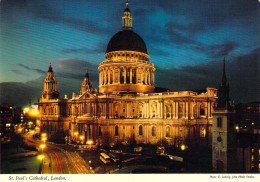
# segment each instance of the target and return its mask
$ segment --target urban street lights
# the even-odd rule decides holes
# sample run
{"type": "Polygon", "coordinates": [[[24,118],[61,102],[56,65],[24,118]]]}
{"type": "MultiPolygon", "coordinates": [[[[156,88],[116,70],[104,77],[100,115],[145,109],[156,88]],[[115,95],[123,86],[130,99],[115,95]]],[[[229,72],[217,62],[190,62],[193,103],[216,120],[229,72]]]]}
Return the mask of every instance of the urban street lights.
{"type": "Polygon", "coordinates": [[[84,138],[86,138],[82,135],[81,134],[80,139],[82,144],[84,144],[84,138]]]}
{"type": "Polygon", "coordinates": [[[77,144],[77,140],[78,132],[74,132],[75,140],[77,144]]]}
{"type": "Polygon", "coordinates": [[[47,146],[45,144],[41,144],[40,147],[42,149],[42,153],[43,153],[43,149],[47,146]]]}
{"type": "Polygon", "coordinates": [[[186,147],[183,143],[181,146],[181,150],[183,151],[187,148],[186,147]]]}
{"type": "Polygon", "coordinates": [[[46,156],[42,155],[39,155],[38,158],[39,159],[41,160],[41,175],[43,172],[43,167],[44,157],[46,156]]]}

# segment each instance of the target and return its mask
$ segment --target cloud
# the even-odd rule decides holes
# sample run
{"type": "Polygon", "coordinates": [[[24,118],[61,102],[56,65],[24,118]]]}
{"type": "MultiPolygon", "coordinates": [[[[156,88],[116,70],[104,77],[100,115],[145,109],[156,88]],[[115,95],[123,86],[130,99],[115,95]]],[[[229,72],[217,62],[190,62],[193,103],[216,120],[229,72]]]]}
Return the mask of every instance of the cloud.
{"type": "Polygon", "coordinates": [[[97,45],[92,45],[91,48],[87,47],[77,48],[73,48],[63,49],[59,52],[67,54],[73,53],[84,54],[86,54],[84,53],[91,54],[104,53],[106,50],[107,43],[104,41],[97,43],[97,45]]]}
{"type": "Polygon", "coordinates": [[[176,24],[173,24],[173,22],[170,22],[166,24],[166,32],[171,42],[179,45],[182,44],[196,44],[194,45],[200,44],[200,43],[186,36],[185,36],[179,32],[174,29],[175,27],[176,29],[176,24]]]}
{"type": "Polygon", "coordinates": [[[149,2],[154,2],[151,4],[157,4],[155,5],[171,15],[173,11],[177,15],[181,15],[187,18],[191,22],[189,27],[192,31],[196,31],[201,32],[213,27],[223,26],[228,24],[228,22],[241,21],[246,24],[249,24],[253,22],[259,22],[257,16],[259,13],[259,4],[258,0],[228,0],[230,1],[222,0],[203,0],[199,1],[187,0],[188,1],[178,0],[173,1],[171,0],[158,1],[156,0],[146,0],[149,2]]]}
{"type": "Polygon", "coordinates": [[[165,51],[157,47],[155,46],[157,45],[151,45],[149,48],[150,55],[151,54],[158,56],[168,56],[171,54],[167,51],[165,51]]]}
{"type": "Polygon", "coordinates": [[[27,76],[30,74],[25,73],[20,70],[10,70],[13,72],[20,75],[27,76]]]}
{"type": "MultiPolygon", "coordinates": [[[[195,66],[185,66],[181,68],[163,69],[157,69],[155,73],[156,78],[156,85],[160,87],[165,87],[166,84],[171,91],[192,90],[204,89],[207,87],[212,87],[217,88],[221,82],[222,74],[223,60],[200,64],[195,66]]],[[[237,102],[241,102],[260,101],[260,81],[259,68],[260,48],[254,50],[248,54],[241,56],[235,57],[229,61],[227,57],[226,68],[226,72],[229,84],[230,84],[230,91],[231,99],[237,102]]]]}
{"type": "Polygon", "coordinates": [[[58,78],[59,77],[68,78],[72,78],[80,80],[83,80],[86,70],[88,70],[90,77],[91,81],[93,82],[97,82],[98,80],[99,73],[98,72],[98,65],[95,65],[87,61],[76,59],[59,59],[55,62],[55,66],[53,66],[54,71],[58,78]]]}
{"type": "Polygon", "coordinates": [[[3,10],[3,14],[7,18],[11,16],[13,12],[22,10],[32,16],[38,18],[49,21],[49,22],[53,22],[65,25],[81,31],[93,33],[97,34],[105,34],[110,29],[106,28],[106,29],[96,22],[90,19],[86,19],[74,17],[70,14],[64,10],[60,13],[52,7],[50,6],[52,5],[47,2],[42,1],[26,0],[3,0],[1,7],[1,10],[3,10]]]}
{"type": "Polygon", "coordinates": [[[223,43],[214,45],[204,45],[202,44],[194,46],[193,49],[197,51],[202,52],[211,57],[212,58],[216,58],[221,57],[221,56],[230,54],[231,52],[239,47],[239,44],[237,42],[228,40],[230,41],[224,41],[223,43]]]}
{"type": "Polygon", "coordinates": [[[40,74],[45,74],[46,72],[42,70],[29,67],[29,66],[22,64],[18,63],[20,64],[16,64],[19,66],[28,70],[36,72],[40,74]]]}
{"type": "Polygon", "coordinates": [[[29,103],[29,99],[32,99],[32,103],[37,102],[37,98],[41,97],[41,90],[36,87],[31,87],[24,83],[12,82],[7,82],[3,83],[0,83],[0,97],[1,103],[5,103],[4,102],[11,104],[11,105],[20,106],[28,105],[29,103]]]}

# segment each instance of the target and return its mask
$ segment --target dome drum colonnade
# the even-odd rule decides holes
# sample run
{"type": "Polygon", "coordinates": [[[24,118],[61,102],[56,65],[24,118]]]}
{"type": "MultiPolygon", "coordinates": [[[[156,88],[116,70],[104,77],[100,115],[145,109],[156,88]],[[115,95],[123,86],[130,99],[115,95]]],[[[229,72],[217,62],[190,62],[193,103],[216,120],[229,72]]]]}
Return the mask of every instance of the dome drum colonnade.
{"type": "Polygon", "coordinates": [[[100,80],[99,79],[100,84],[99,88],[101,93],[103,92],[124,91],[138,92],[145,93],[152,93],[154,90],[154,73],[155,69],[153,64],[148,61],[149,56],[138,52],[132,51],[114,51],[116,52],[106,54],[105,57],[107,57],[105,61],[100,64],[99,68],[100,74],[99,76],[100,80]],[[140,59],[141,57],[145,58],[147,61],[140,59]]]}

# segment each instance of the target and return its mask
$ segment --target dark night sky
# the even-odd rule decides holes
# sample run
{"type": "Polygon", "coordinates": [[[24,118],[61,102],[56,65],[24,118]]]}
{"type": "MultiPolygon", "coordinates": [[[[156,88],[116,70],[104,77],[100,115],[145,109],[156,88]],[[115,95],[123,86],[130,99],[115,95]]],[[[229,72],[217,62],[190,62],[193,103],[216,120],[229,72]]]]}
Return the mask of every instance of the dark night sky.
{"type": "MultiPolygon", "coordinates": [[[[134,30],[143,38],[146,43],[151,61],[157,69],[155,73],[156,86],[168,88],[172,91],[203,89],[209,86],[217,88],[221,80],[223,54],[226,54],[227,66],[227,76],[231,91],[231,99],[237,102],[260,101],[259,70],[260,37],[259,30],[259,0],[253,0],[144,0],[140,1],[130,0],[129,5],[132,14],[134,30]]],[[[48,64],[52,61],[54,73],[58,80],[58,88],[63,96],[66,92],[70,97],[73,91],[78,94],[87,68],[95,88],[98,88],[98,64],[103,61],[107,44],[112,36],[121,29],[122,18],[125,0],[1,0],[0,5],[0,40],[0,90],[1,102],[24,106],[30,98],[34,101],[41,96],[43,85],[43,79],[48,69],[48,64]]]]}

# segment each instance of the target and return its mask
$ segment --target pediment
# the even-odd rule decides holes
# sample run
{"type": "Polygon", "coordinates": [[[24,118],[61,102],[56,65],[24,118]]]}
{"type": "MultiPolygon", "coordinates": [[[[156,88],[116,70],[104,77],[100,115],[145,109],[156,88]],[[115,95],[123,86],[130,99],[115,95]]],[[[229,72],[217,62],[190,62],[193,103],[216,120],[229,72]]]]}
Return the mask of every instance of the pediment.
{"type": "Polygon", "coordinates": [[[79,98],[80,99],[94,99],[95,97],[93,94],[87,91],[83,93],[79,98]]]}

